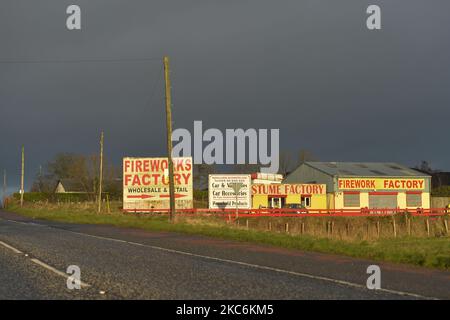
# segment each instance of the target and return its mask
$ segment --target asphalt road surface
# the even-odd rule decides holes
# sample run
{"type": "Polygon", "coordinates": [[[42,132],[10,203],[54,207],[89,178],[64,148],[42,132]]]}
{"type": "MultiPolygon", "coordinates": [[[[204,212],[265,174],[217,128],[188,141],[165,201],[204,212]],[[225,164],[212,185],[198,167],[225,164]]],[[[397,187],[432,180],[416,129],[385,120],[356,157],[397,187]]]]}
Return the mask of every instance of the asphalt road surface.
{"type": "Polygon", "coordinates": [[[325,254],[312,253],[205,237],[162,232],[153,232],[108,226],[71,224],[34,220],[10,213],[0,212],[0,299],[257,299],[450,299],[450,272],[441,271],[325,254]],[[367,267],[373,263],[381,267],[381,290],[370,290],[366,288],[367,267]],[[67,268],[72,265],[80,266],[82,286],[80,290],[67,288],[67,268]]]}

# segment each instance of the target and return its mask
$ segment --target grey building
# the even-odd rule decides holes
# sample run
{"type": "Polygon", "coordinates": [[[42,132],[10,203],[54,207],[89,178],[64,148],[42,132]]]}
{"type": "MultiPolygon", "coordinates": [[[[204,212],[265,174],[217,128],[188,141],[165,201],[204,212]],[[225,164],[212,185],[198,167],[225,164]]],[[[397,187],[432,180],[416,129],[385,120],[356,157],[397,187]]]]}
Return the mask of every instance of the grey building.
{"type": "Polygon", "coordinates": [[[287,184],[310,183],[325,184],[327,189],[327,208],[332,209],[347,209],[370,208],[391,209],[398,208],[403,209],[430,208],[430,190],[431,176],[396,163],[373,163],[351,162],[305,162],[285,178],[282,182],[287,184]]]}

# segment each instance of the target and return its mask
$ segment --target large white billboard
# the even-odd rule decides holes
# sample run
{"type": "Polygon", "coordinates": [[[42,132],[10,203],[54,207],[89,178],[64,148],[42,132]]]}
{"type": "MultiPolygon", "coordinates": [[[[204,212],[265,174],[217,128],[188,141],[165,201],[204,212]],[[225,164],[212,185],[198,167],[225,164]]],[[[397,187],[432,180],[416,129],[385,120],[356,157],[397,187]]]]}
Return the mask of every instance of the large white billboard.
{"type": "Polygon", "coordinates": [[[237,197],[237,208],[243,209],[247,209],[251,208],[251,175],[231,174],[215,174],[213,175],[209,175],[208,187],[209,193],[209,208],[214,209],[232,209],[236,208],[236,195],[233,188],[237,182],[238,186],[242,186],[239,191],[237,197]]]}
{"type": "MultiPolygon", "coordinates": [[[[124,209],[129,210],[167,209],[170,207],[168,165],[168,158],[130,158],[128,157],[123,159],[123,201],[124,209]]],[[[192,161],[192,157],[182,157],[180,158],[173,158],[175,197],[175,202],[176,208],[193,208],[193,190],[192,161]]]]}

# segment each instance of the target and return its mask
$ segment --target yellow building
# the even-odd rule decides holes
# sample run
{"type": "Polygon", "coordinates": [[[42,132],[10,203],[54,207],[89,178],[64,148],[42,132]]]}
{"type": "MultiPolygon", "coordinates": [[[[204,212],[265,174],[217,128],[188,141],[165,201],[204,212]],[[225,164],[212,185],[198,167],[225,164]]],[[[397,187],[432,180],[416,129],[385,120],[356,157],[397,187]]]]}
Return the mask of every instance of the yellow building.
{"type": "Polygon", "coordinates": [[[426,209],[430,208],[430,187],[431,177],[415,170],[395,163],[360,163],[338,162],[305,162],[285,178],[283,183],[307,183],[314,184],[321,183],[326,185],[327,191],[326,201],[328,209],[358,209],[362,208],[381,209],[414,209],[421,208],[426,209]]]}
{"type": "Polygon", "coordinates": [[[252,184],[252,208],[282,208],[289,207],[289,205],[300,205],[305,208],[310,209],[326,209],[327,205],[326,184],[252,184]]]}

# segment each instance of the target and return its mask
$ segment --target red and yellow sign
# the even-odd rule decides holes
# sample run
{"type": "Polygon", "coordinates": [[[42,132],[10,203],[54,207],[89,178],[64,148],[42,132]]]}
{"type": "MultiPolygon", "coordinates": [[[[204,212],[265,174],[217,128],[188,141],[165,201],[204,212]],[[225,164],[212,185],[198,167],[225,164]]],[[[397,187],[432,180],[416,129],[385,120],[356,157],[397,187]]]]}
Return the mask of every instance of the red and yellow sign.
{"type": "MultiPolygon", "coordinates": [[[[136,202],[139,202],[139,208],[145,209],[152,208],[169,208],[169,189],[168,158],[123,158],[123,189],[124,209],[137,208],[136,202]]],[[[174,187],[176,203],[177,207],[192,207],[193,196],[192,157],[184,157],[182,158],[173,158],[174,180],[174,187]]]]}
{"type": "Polygon", "coordinates": [[[341,190],[425,190],[425,179],[412,179],[406,178],[402,179],[392,178],[345,178],[343,179],[338,179],[338,188],[341,190]]]}
{"type": "Polygon", "coordinates": [[[326,194],[326,184],[252,184],[252,195],[305,195],[322,194],[326,194]]]}

